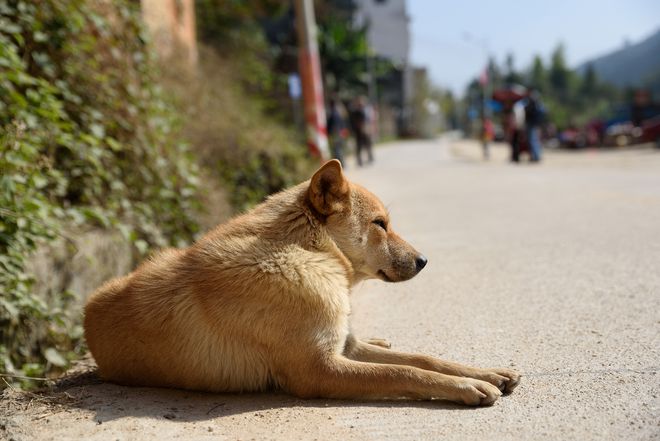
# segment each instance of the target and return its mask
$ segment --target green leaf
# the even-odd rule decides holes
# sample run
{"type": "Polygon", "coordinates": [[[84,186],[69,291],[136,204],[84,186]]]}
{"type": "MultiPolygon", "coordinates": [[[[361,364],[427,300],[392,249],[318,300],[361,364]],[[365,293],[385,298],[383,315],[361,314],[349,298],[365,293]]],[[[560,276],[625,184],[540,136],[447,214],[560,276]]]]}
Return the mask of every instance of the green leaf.
{"type": "Polygon", "coordinates": [[[67,361],[54,347],[48,347],[43,353],[44,357],[52,364],[59,367],[67,366],[67,361]]]}
{"type": "Polygon", "coordinates": [[[42,364],[36,363],[26,363],[22,365],[21,369],[23,373],[27,376],[38,377],[42,375],[43,375],[44,368],[42,364]]]}
{"type": "Polygon", "coordinates": [[[149,247],[148,243],[145,241],[141,239],[139,239],[134,243],[140,254],[144,255],[148,251],[149,247]]]}
{"type": "Polygon", "coordinates": [[[33,185],[34,183],[35,188],[40,189],[44,188],[48,183],[48,181],[45,177],[37,175],[32,177],[33,185]]]}
{"type": "Polygon", "coordinates": [[[0,305],[2,305],[5,309],[11,318],[14,320],[18,319],[19,315],[19,311],[17,307],[8,301],[0,298],[0,305]]]}
{"type": "Polygon", "coordinates": [[[90,130],[93,135],[98,138],[103,138],[105,135],[105,129],[102,125],[94,123],[90,125],[90,130]]]}
{"type": "Polygon", "coordinates": [[[36,31],[33,35],[36,42],[44,42],[48,41],[48,35],[45,33],[40,31],[36,31]]]}

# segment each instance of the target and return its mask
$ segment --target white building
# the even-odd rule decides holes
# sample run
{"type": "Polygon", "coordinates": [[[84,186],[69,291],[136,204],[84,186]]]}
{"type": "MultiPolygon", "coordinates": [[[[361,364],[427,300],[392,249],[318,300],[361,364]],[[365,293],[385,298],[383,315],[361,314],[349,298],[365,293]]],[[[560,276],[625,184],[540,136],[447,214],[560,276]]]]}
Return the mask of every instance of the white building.
{"type": "Polygon", "coordinates": [[[368,41],[370,45],[378,55],[385,57],[400,65],[408,65],[410,46],[409,18],[406,7],[406,0],[354,0],[358,8],[355,19],[360,25],[368,24],[368,41]]]}
{"type": "Polygon", "coordinates": [[[402,71],[402,82],[401,86],[402,98],[401,118],[402,128],[405,132],[410,113],[410,105],[413,94],[413,75],[409,60],[411,36],[409,28],[410,18],[407,12],[407,0],[354,0],[357,7],[355,18],[358,25],[368,24],[367,38],[370,46],[378,56],[391,60],[402,71]]]}

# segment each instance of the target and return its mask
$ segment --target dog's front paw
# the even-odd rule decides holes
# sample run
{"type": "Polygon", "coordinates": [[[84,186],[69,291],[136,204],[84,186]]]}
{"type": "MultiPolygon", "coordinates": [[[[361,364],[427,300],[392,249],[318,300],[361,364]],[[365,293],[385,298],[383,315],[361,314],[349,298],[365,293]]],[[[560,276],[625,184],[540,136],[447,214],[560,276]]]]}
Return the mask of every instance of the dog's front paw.
{"type": "Polygon", "coordinates": [[[465,378],[459,383],[460,395],[460,401],[467,405],[476,406],[488,406],[493,404],[503,393],[495,386],[488,382],[470,378],[465,378]]]}
{"type": "Polygon", "coordinates": [[[391,348],[391,344],[388,340],[376,338],[371,338],[373,339],[367,339],[365,342],[372,345],[379,346],[384,348],[389,349],[391,348]]]}
{"type": "Polygon", "coordinates": [[[510,394],[519,384],[521,375],[514,370],[502,368],[496,368],[494,369],[480,369],[478,374],[473,377],[487,382],[499,388],[503,393],[510,394]]]}

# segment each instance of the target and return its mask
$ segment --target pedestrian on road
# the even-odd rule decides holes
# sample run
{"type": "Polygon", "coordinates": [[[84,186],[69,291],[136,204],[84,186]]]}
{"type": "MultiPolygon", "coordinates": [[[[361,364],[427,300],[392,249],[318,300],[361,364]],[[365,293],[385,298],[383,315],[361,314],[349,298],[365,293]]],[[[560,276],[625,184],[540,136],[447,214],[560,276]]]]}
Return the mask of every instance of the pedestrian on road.
{"type": "Polygon", "coordinates": [[[545,109],[541,102],[539,92],[533,89],[530,93],[525,106],[525,122],[528,142],[530,150],[531,162],[540,162],[542,155],[542,147],[540,139],[540,127],[543,121],[545,114],[545,109]]]}
{"type": "Polygon", "coordinates": [[[490,118],[486,117],[483,122],[482,135],[482,145],[484,157],[485,161],[490,159],[489,147],[490,143],[494,140],[494,126],[492,121],[490,118]]]}
{"type": "Polygon", "coordinates": [[[373,160],[371,133],[371,129],[370,112],[368,111],[366,98],[360,97],[355,100],[350,113],[350,122],[351,128],[355,137],[356,145],[356,153],[358,166],[362,166],[362,151],[366,150],[368,158],[368,163],[373,163],[374,159],[373,160]]]}
{"type": "Polygon", "coordinates": [[[519,162],[525,128],[525,109],[526,101],[524,98],[515,102],[512,108],[512,113],[510,121],[510,128],[511,132],[510,136],[511,152],[511,162],[519,162]]]}
{"type": "Polygon", "coordinates": [[[346,123],[338,99],[332,98],[329,103],[329,107],[327,121],[327,131],[331,144],[333,157],[339,160],[343,167],[346,166],[343,153],[344,149],[344,140],[346,129],[346,123]]]}

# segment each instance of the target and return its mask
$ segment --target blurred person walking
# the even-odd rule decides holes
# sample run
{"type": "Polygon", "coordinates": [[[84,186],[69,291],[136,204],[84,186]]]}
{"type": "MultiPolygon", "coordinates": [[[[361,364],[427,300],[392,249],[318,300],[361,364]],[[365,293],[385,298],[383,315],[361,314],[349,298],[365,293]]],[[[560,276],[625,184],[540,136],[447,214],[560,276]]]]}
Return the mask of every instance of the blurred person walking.
{"type": "Polygon", "coordinates": [[[510,137],[511,151],[511,162],[519,162],[520,158],[520,154],[522,149],[523,133],[525,130],[525,111],[526,99],[520,99],[513,104],[510,121],[511,133],[510,137]]]}
{"type": "Polygon", "coordinates": [[[531,160],[533,162],[540,162],[542,155],[542,147],[540,139],[540,127],[543,121],[545,114],[545,109],[541,102],[539,92],[533,89],[530,93],[525,106],[525,122],[527,138],[527,141],[529,145],[531,160]]]}
{"type": "Polygon", "coordinates": [[[484,159],[489,161],[490,157],[490,152],[489,150],[490,144],[494,139],[494,126],[492,120],[487,117],[483,119],[482,136],[482,144],[484,159]]]}
{"type": "Polygon", "coordinates": [[[327,132],[331,144],[333,157],[339,160],[343,167],[346,167],[344,156],[344,141],[346,130],[346,124],[344,114],[337,99],[331,98],[329,103],[329,107],[327,119],[327,132]]]}
{"type": "Polygon", "coordinates": [[[359,97],[354,102],[349,117],[351,128],[355,137],[356,145],[356,154],[358,166],[363,166],[362,155],[362,151],[366,149],[369,164],[373,163],[374,160],[372,150],[371,128],[370,113],[371,113],[367,107],[367,102],[365,97],[359,97]]]}

